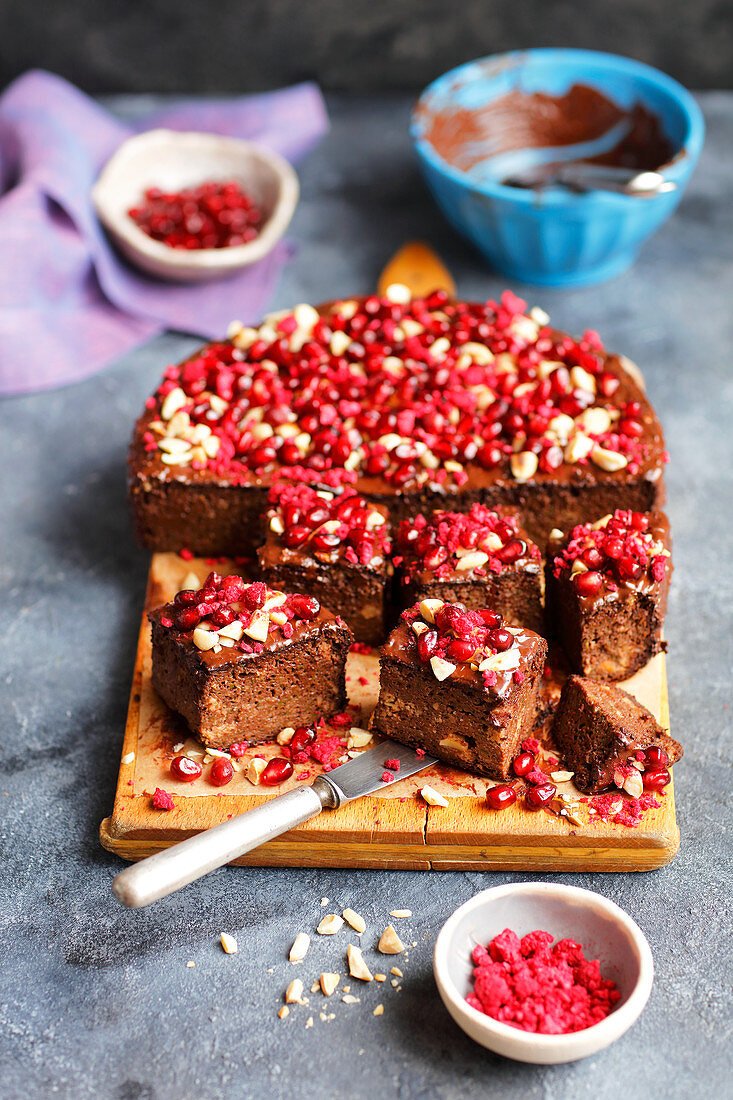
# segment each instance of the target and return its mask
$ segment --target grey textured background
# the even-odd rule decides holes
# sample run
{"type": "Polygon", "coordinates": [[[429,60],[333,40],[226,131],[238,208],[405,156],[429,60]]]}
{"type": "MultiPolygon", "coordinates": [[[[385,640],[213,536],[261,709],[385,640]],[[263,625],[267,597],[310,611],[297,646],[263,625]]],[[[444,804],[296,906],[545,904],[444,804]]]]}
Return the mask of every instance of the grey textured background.
{"type": "MultiPolygon", "coordinates": [[[[224,869],[144,912],[123,911],[110,896],[110,880],[122,863],[99,847],[96,828],[111,809],[147,563],[131,539],[124,499],[124,458],[130,427],[164,365],[194,346],[188,337],[163,336],[82,385],[0,404],[5,463],[0,483],[0,580],[2,587],[0,814],[0,1093],[8,1100],[56,1095],[124,1100],[387,1097],[422,1100],[520,1096],[528,1100],[721,1097],[730,1095],[730,767],[733,580],[729,564],[733,536],[731,450],[733,299],[733,94],[701,95],[710,133],[700,166],[675,218],[649,243],[631,273],[607,285],[572,291],[529,291],[562,328],[597,327],[608,345],[640,363],[664,423],[672,458],[668,479],[676,568],[667,622],[672,728],[687,750],[675,773],[682,849],[675,863],[653,874],[543,876],[590,887],[617,901],[639,922],[653,946],[657,975],[649,1005],[636,1026],[607,1052],[568,1067],[535,1068],[501,1060],[471,1044],[452,1023],[439,1001],[430,970],[436,932],[455,906],[483,887],[529,876],[507,874],[224,869]],[[409,907],[414,940],[401,991],[366,989],[361,1006],[333,1005],[337,1019],[305,1031],[305,1008],[281,1022],[275,1016],[292,970],[285,956],[296,932],[315,927],[322,895],[363,912],[373,934],[391,907],[409,907]],[[237,935],[241,953],[227,958],[217,943],[222,929],[237,935]],[[382,1018],[371,1015],[378,998],[386,1004],[382,1018]]],[[[333,132],[302,170],[303,198],[292,227],[300,252],[285,274],[275,306],[368,290],[390,254],[408,237],[425,237],[443,254],[465,296],[496,295],[504,285],[443,225],[416,177],[405,133],[410,96],[331,100],[333,132]]],[[[318,940],[301,972],[308,979],[338,964],[341,942],[318,940]]]]}
{"type": "Polygon", "coordinates": [[[731,87],[733,76],[733,5],[730,0],[492,0],[282,0],[79,0],[67,4],[46,0],[4,0],[0,14],[0,86],[27,68],[41,66],[60,73],[91,92],[242,92],[314,77],[327,89],[361,90],[416,89],[457,63],[490,53],[533,46],[571,46],[621,52],[660,67],[692,87],[731,87]]]}

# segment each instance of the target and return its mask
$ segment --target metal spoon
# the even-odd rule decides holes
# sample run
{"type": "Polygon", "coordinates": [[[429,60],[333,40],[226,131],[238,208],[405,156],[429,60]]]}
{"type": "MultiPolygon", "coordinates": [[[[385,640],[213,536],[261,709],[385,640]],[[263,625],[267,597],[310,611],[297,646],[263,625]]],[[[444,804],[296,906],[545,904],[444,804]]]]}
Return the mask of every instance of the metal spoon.
{"type": "Polygon", "coordinates": [[[569,164],[538,165],[521,172],[505,177],[502,181],[505,185],[527,189],[539,189],[559,185],[580,193],[596,190],[604,190],[639,197],[651,197],[676,190],[677,183],[666,179],[659,171],[640,171],[629,168],[574,162],[569,164]]]}

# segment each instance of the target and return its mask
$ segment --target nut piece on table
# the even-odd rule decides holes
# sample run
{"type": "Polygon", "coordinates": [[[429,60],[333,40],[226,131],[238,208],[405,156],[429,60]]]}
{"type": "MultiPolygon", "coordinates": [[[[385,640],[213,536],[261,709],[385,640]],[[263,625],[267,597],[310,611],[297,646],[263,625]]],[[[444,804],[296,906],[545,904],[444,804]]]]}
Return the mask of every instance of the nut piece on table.
{"type": "Polygon", "coordinates": [[[322,919],[318,925],[316,930],[319,935],[334,935],[343,927],[344,919],[340,916],[336,914],[329,914],[322,919]]]}
{"type": "Polygon", "coordinates": [[[397,954],[405,951],[405,946],[397,934],[393,926],[390,923],[385,929],[380,938],[378,945],[378,950],[384,954],[397,954]]]}
{"type": "Polygon", "coordinates": [[[349,968],[349,972],[352,977],[365,981],[373,981],[373,976],[363,958],[361,949],[351,944],[347,947],[347,957],[349,968]]]}
{"type": "Polygon", "coordinates": [[[310,937],[305,933],[299,933],[294,941],[289,953],[289,962],[294,963],[301,962],[305,957],[310,946],[310,937]]]}
{"type": "Polygon", "coordinates": [[[230,954],[236,954],[238,951],[238,945],[235,937],[223,931],[220,935],[220,939],[221,945],[225,953],[230,954]]]}
{"type": "Polygon", "coordinates": [[[296,1003],[302,1003],[303,992],[304,990],[302,979],[296,978],[291,981],[287,988],[285,995],[285,999],[287,1004],[296,1003]]]}
{"type": "Polygon", "coordinates": [[[356,932],[362,934],[365,930],[366,924],[362,916],[350,908],[344,910],[342,915],[344,919],[356,932]]]}
{"type": "Polygon", "coordinates": [[[326,997],[332,996],[338,985],[340,980],[340,974],[333,972],[325,972],[320,975],[319,981],[321,990],[326,997]]]}
{"type": "Polygon", "coordinates": [[[420,790],[421,796],[426,803],[431,806],[448,807],[449,803],[446,798],[432,787],[426,784],[420,790]]]}

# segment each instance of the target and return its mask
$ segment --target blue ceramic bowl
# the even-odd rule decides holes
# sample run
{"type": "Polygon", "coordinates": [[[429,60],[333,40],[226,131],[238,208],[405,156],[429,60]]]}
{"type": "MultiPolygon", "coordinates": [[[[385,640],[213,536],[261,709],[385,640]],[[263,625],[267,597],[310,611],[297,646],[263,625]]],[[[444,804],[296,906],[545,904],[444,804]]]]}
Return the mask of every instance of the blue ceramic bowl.
{"type": "Polygon", "coordinates": [[[616,276],[634,263],[640,247],[674,211],[697,162],[704,141],[704,119],[693,97],[679,83],[659,71],[634,60],[601,52],[570,49],[538,49],[497,55],[460,66],[436,80],[422,93],[412,117],[411,133],[428,186],[448,221],[477,247],[493,267],[515,279],[539,285],[576,286],[599,282],[616,276]],[[575,83],[594,87],[624,108],[639,101],[657,115],[676,155],[664,169],[664,177],[677,183],[677,189],[648,199],[598,190],[580,194],[554,187],[539,192],[506,186],[498,181],[475,178],[444,160],[424,137],[424,114],[449,107],[477,107],[514,90],[562,95],[575,83]]]}

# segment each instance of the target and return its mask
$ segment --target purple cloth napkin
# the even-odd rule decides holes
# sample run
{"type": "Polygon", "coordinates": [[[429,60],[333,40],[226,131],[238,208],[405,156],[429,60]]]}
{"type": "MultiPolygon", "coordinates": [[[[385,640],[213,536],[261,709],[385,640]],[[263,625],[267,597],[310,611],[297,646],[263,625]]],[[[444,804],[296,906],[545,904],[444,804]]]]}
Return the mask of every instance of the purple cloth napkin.
{"type": "Polygon", "coordinates": [[[221,101],[186,101],[146,116],[133,130],[61,78],[36,70],[14,81],[0,99],[0,396],[35,391],[81,380],[167,327],[211,338],[222,335],[232,318],[251,323],[261,317],[292,247],[283,240],[264,260],[225,280],[195,285],[178,285],[159,281],[132,268],[115,252],[98,222],[90,200],[90,189],[105,161],[131,133],[156,127],[206,131],[259,141],[296,161],[328,130],[324,101],[316,85],[304,84],[274,92],[221,101]]]}

